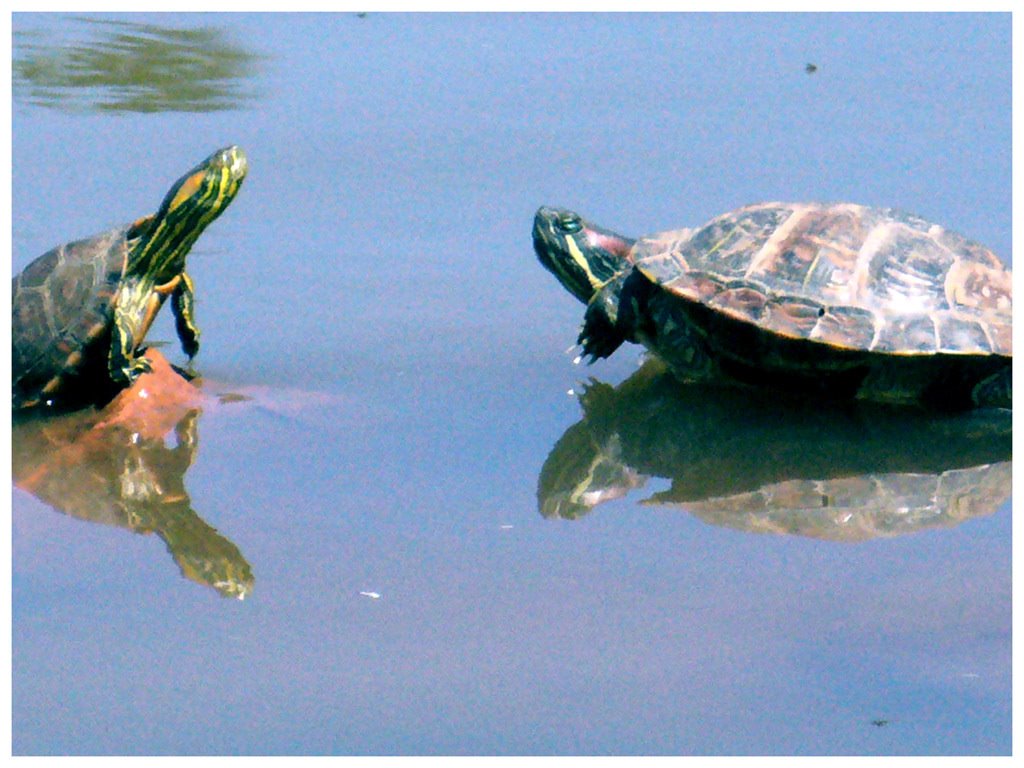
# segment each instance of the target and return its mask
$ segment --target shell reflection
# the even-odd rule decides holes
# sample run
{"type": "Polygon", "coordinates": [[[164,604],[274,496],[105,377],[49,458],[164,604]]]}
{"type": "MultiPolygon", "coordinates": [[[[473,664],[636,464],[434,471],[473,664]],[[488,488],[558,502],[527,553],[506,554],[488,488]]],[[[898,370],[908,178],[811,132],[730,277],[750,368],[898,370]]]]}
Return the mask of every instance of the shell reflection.
{"type": "Polygon", "coordinates": [[[668,479],[672,485],[641,502],[680,507],[708,523],[753,532],[791,534],[838,541],[858,541],[956,525],[968,519],[992,513],[1011,496],[1011,417],[1003,411],[942,415],[854,402],[829,408],[811,401],[789,401],[765,393],[699,386],[683,387],[652,359],[619,387],[592,381],[579,399],[585,416],[557,441],[542,469],[538,484],[538,504],[543,517],[577,519],[607,500],[622,497],[652,477],[668,479]]]}

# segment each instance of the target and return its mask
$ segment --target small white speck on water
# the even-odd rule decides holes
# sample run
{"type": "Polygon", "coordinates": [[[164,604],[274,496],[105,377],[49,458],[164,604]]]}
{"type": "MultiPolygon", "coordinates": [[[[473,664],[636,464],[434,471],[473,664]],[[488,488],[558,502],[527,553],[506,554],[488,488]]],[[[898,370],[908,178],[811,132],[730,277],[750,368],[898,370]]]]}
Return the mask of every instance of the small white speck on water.
{"type": "Polygon", "coordinates": [[[368,597],[375,600],[381,598],[381,594],[377,592],[371,591],[360,591],[359,595],[363,596],[368,597]]]}
{"type": "Polygon", "coordinates": [[[565,349],[565,354],[568,354],[572,352],[576,349],[577,346],[578,345],[574,344],[565,349]]]}
{"type": "Polygon", "coordinates": [[[571,397],[575,396],[575,389],[571,388],[567,390],[566,394],[571,397]]]}
{"type": "Polygon", "coordinates": [[[575,365],[579,365],[582,361],[582,357],[581,355],[577,355],[573,360],[573,364],[575,365]]]}
{"type": "Polygon", "coordinates": [[[513,528],[513,525],[509,524],[503,524],[499,527],[503,530],[509,530],[513,528]]]}

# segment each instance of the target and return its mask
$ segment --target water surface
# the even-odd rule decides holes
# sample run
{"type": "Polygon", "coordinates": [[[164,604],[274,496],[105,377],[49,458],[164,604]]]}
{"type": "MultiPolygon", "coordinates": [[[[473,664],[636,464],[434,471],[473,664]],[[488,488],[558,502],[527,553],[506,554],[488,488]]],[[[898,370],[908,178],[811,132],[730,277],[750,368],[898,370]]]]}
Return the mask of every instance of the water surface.
{"type": "MultiPolygon", "coordinates": [[[[252,169],[238,198],[201,238],[190,258],[203,346],[196,363],[217,402],[173,422],[163,439],[80,443],[73,424],[63,433],[78,465],[37,453],[17,464],[13,500],[13,745],[15,753],[650,754],[981,754],[1010,752],[1010,511],[1006,442],[913,464],[888,457],[894,431],[870,418],[856,422],[879,450],[847,455],[844,473],[890,494],[874,506],[860,484],[853,499],[874,514],[850,536],[835,535],[836,518],[708,511],[709,499],[755,497],[766,483],[825,482],[842,431],[834,420],[793,435],[750,411],[757,434],[722,416],[741,407],[682,394],[633,453],[635,430],[652,425],[621,404],[596,429],[578,395],[589,376],[636,403],[638,348],[586,369],[568,355],[584,310],[535,260],[529,238],[538,205],[565,205],[629,236],[697,223],[756,200],[841,200],[904,208],[1010,255],[1010,15],[341,15],[14,15],[13,270],[60,242],[102,231],[154,210],[173,180],[218,146],[244,146],[252,169]],[[551,466],[582,488],[577,463],[557,463],[559,447],[581,436],[618,460],[593,462],[586,514],[549,514],[551,466]],[[894,502],[893,475],[937,476],[957,471],[956,503],[936,491],[922,503],[894,502]],[[720,485],[702,495],[671,496],[681,472],[699,459],[720,485]],[[100,481],[71,478],[85,456],[105,464],[100,481]],[[140,488],[161,487],[159,506],[139,506],[140,488]],[[655,429],[674,422],[690,443],[655,429]]],[[[173,341],[169,312],[152,337],[173,341]]],[[[17,450],[43,438],[15,432],[17,450]]],[[[175,344],[160,349],[181,363],[175,344]]]]}

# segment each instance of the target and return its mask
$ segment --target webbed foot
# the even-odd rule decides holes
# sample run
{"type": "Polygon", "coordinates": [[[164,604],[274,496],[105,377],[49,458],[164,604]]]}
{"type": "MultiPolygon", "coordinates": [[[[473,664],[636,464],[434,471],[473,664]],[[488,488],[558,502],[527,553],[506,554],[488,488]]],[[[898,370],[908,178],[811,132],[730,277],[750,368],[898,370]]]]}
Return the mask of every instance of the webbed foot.
{"type": "Polygon", "coordinates": [[[597,359],[609,357],[622,343],[625,339],[617,330],[615,325],[609,318],[606,313],[598,311],[592,312],[588,309],[585,320],[577,341],[582,348],[582,356],[589,358],[587,362],[594,363],[597,359]]]}
{"type": "Polygon", "coordinates": [[[577,341],[582,346],[583,354],[592,363],[598,359],[608,357],[628,338],[621,326],[619,309],[623,279],[620,277],[609,282],[596,292],[587,307],[582,328],[577,341]]]}
{"type": "Polygon", "coordinates": [[[116,369],[119,374],[116,378],[121,380],[114,382],[125,386],[131,386],[141,375],[152,372],[152,364],[144,357],[140,355],[126,361],[120,368],[116,369]]]}
{"type": "Polygon", "coordinates": [[[199,350],[199,330],[195,323],[194,314],[194,285],[189,275],[183,272],[180,281],[172,295],[172,311],[175,319],[176,331],[180,341],[182,349],[191,362],[199,350]]]}

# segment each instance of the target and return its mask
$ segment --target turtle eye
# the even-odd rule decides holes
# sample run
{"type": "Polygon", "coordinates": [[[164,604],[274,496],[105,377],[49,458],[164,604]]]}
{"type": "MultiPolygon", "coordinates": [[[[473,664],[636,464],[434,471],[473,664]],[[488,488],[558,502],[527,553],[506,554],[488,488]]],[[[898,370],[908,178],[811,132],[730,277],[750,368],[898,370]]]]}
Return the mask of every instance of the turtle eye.
{"type": "Polygon", "coordinates": [[[566,233],[571,234],[578,232],[582,229],[582,220],[576,213],[567,213],[559,215],[557,222],[559,229],[566,233]]]}

